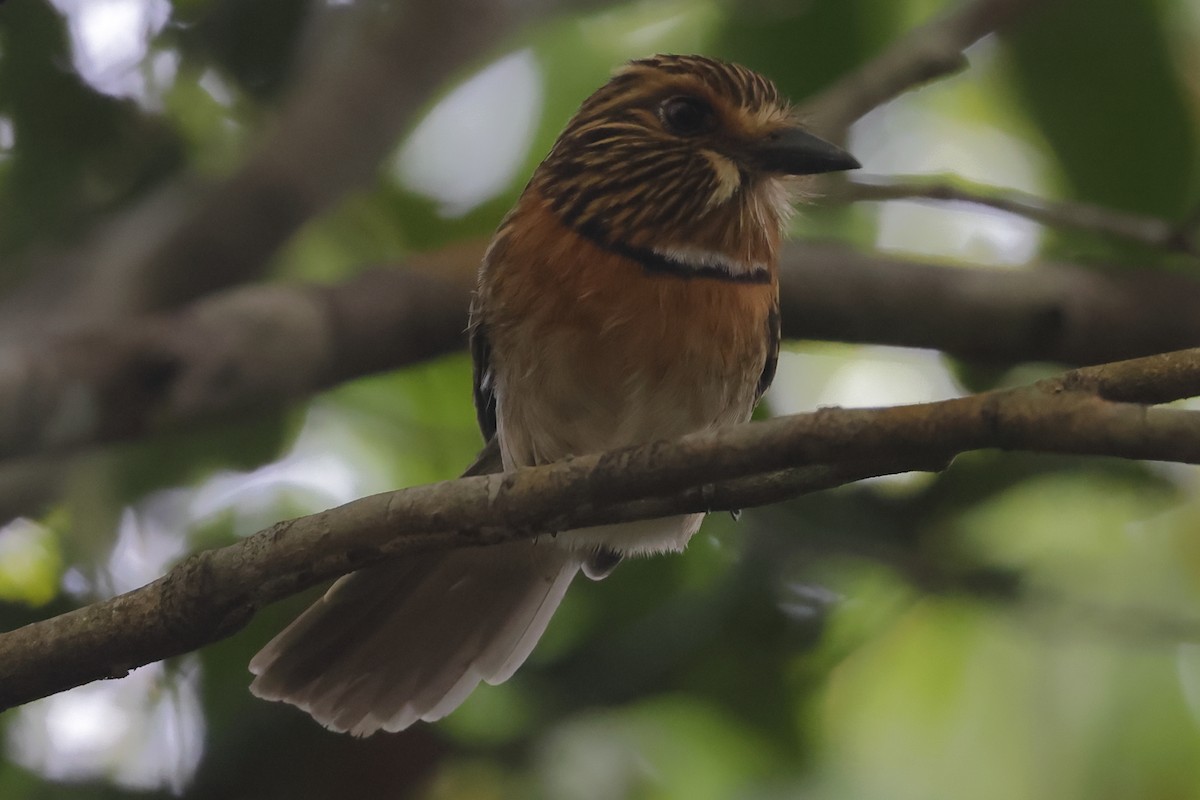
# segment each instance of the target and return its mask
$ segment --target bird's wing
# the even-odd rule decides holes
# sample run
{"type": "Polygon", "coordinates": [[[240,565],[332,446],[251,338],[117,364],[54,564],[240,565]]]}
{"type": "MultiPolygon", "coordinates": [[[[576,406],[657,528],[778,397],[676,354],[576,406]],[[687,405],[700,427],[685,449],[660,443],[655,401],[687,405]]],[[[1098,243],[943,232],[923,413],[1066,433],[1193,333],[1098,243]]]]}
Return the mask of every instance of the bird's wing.
{"type": "Polygon", "coordinates": [[[776,298],[767,317],[767,350],[765,363],[758,381],[755,398],[756,404],[762,397],[771,384],[776,374],[781,338],[781,320],[778,296],[776,298]]]}
{"type": "Polygon", "coordinates": [[[490,363],[491,351],[486,329],[476,310],[472,309],[470,328],[470,349],[473,361],[473,389],[477,420],[485,441],[494,439],[497,425],[497,411],[492,368],[490,363]]]}

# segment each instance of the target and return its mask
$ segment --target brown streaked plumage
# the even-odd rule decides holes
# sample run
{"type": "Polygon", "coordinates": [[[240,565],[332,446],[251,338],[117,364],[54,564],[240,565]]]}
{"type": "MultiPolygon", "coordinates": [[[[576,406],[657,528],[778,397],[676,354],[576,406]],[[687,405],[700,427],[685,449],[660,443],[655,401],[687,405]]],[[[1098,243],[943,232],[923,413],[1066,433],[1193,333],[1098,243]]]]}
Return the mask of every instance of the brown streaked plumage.
{"type": "Polygon", "coordinates": [[[682,246],[729,253],[749,262],[768,263],[777,247],[781,224],[791,210],[786,191],[775,181],[756,180],[736,157],[746,147],[782,125],[793,124],[790,108],[767,79],[745,68],[696,56],[658,56],[633,62],[581,105],[531,182],[566,224],[607,241],[619,241],[635,247],[682,246]],[[686,147],[660,123],[661,103],[674,97],[693,97],[705,103],[715,116],[712,132],[691,138],[686,147]],[[721,178],[736,179],[738,186],[731,193],[722,189],[721,178]],[[727,202],[716,206],[709,201],[715,195],[727,195],[727,202]]]}
{"type": "MultiPolygon", "coordinates": [[[[773,377],[779,340],[776,258],[794,176],[858,166],[851,156],[801,130],[772,83],[748,69],[699,56],[658,56],[631,62],[582,104],[498,231],[481,267],[471,326],[476,407],[487,446],[467,475],[541,463],[746,420],[773,377]]],[[[480,680],[497,683],[509,677],[531,652],[576,572],[604,578],[625,555],[682,549],[701,522],[702,514],[603,526],[489,548],[430,554],[360,571],[343,579],[255,657],[253,692],[301,706],[326,726],[360,735],[442,717],[460,703],[480,680]]]]}

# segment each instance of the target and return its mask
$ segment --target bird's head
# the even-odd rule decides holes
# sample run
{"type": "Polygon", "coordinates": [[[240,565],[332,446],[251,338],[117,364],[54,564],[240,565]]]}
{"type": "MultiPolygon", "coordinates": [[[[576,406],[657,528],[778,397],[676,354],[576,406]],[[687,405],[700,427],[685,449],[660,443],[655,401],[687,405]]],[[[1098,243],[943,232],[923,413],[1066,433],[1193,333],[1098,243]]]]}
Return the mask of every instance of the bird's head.
{"type": "Polygon", "coordinates": [[[532,185],[546,200],[563,224],[605,245],[654,251],[684,262],[740,273],[761,270],[774,262],[782,228],[788,217],[797,176],[857,168],[859,163],[847,152],[806,132],[798,123],[791,107],[770,81],[750,69],[700,56],[660,55],[631,62],[582,104],[533,178],[532,185]]]}

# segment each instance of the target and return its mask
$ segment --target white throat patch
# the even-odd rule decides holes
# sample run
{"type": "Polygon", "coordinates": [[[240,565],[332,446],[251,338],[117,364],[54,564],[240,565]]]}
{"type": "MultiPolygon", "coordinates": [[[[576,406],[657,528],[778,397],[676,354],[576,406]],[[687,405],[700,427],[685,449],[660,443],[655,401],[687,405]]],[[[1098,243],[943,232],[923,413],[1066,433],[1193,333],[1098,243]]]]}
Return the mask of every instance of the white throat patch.
{"type": "Polygon", "coordinates": [[[696,248],[676,247],[656,248],[652,252],[669,260],[701,270],[720,270],[734,277],[738,277],[768,271],[768,265],[764,262],[740,260],[723,253],[696,248]]]}

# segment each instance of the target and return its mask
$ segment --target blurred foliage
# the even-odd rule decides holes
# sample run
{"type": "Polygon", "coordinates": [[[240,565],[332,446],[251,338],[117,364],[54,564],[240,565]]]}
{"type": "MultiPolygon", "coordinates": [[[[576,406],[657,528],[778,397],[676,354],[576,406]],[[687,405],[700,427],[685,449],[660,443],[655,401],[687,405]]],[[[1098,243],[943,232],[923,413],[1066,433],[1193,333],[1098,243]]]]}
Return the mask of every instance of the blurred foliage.
{"type": "MultiPolygon", "coordinates": [[[[1167,31],[1172,22],[1157,4],[1136,0],[1058,0],[1039,15],[1038,25],[1029,25],[1011,39],[1013,73],[1032,120],[1049,144],[1069,196],[1116,208],[1181,219],[1199,203],[1195,105],[1187,98],[1184,74],[1172,60],[1167,31]],[[1046,54],[1053,49],[1059,56],[1053,68],[1048,68],[1046,54]],[[1096,87],[1096,94],[1080,89],[1084,86],[1096,87]]],[[[1067,253],[1087,248],[1087,240],[1077,235],[1062,236],[1067,253]]],[[[1129,246],[1120,254],[1146,262],[1153,253],[1129,246]]]]}
{"type": "Polygon", "coordinates": [[[58,549],[58,543],[52,530],[27,520],[21,520],[9,525],[0,541],[0,600],[12,603],[22,603],[35,607],[44,605],[58,594],[58,580],[61,573],[61,555],[58,549]]]}
{"type": "MultiPolygon", "coordinates": [[[[3,715],[0,797],[10,800],[171,796],[206,798],[360,797],[704,800],[708,798],[1200,798],[1200,511],[1193,468],[987,453],[960,458],[946,474],[873,481],[746,514],[740,523],[714,515],[684,556],[624,564],[604,583],[578,581],[528,665],[504,686],[481,688],[447,721],[361,742],[327,733],[297,711],[251,699],[245,665],[254,651],[312,598],[312,592],[265,609],[244,632],[189,658],[3,715]]],[[[166,188],[231,174],[301,74],[328,21],[354,4],[292,0],[13,0],[0,6],[0,291],[28,281],[34,257],[78,242],[166,188]],[[123,85],[89,72],[81,56],[81,15],[104,5],[116,16],[140,8],[142,52],[123,85]]],[[[89,453],[71,460],[61,496],[31,519],[0,528],[0,627],[21,624],[148,581],[191,549],[225,545],[274,521],[389,488],[453,477],[477,449],[467,357],[460,356],[354,382],[294,407],[89,453]]],[[[1180,219],[1196,212],[1200,13],[1195,3],[1137,0],[1048,2],[1013,32],[972,48],[972,70],[905,97],[863,120],[850,142],[870,171],[952,171],[1053,196],[1180,219]]],[[[274,259],[274,279],[339,281],[367,265],[489,234],[578,102],[622,60],[654,51],[700,51],[741,61],[770,75],[797,101],[816,92],[948,4],[934,0],[644,1],[548,20],[512,42],[538,65],[537,116],[509,183],[448,215],[444,201],[415,192],[395,163],[385,164],[377,180],[304,228],[274,259]]],[[[1038,365],[1013,373],[948,363],[934,355],[808,344],[791,348],[767,404],[777,410],[923,399],[1030,378],[1052,368],[1038,365]]],[[[1012,248],[1147,269],[1180,262],[1091,237],[1004,227],[994,215],[903,217],[905,203],[806,212],[796,230],[955,261],[1012,248]]]]}
{"type": "MultiPolygon", "coordinates": [[[[20,249],[72,237],[95,216],[135,196],[183,165],[179,143],[168,119],[138,112],[136,107],[90,89],[68,66],[71,61],[62,19],[47,3],[12,3],[0,15],[0,49],[4,62],[0,75],[0,112],[20,137],[19,145],[4,152],[0,167],[0,254],[8,265],[20,249]]],[[[3,269],[0,279],[7,286],[20,276],[3,269]]]]}

